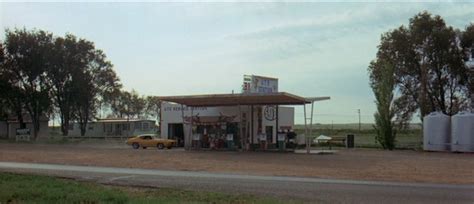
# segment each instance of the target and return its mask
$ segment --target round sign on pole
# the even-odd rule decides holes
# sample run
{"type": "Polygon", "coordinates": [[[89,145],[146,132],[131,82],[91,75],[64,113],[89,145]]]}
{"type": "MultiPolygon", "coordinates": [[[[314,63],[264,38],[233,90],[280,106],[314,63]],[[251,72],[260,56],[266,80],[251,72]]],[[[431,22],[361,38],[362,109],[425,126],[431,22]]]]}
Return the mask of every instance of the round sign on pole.
{"type": "Polygon", "coordinates": [[[264,115],[265,119],[269,120],[267,121],[272,121],[276,119],[276,108],[273,106],[266,106],[264,110],[264,115]]]}

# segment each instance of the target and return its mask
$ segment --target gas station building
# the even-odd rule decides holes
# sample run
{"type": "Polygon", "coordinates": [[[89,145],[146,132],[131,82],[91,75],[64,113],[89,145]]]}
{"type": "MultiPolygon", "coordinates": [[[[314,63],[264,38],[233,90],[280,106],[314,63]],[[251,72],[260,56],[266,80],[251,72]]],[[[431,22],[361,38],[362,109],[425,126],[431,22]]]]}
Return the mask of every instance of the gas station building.
{"type": "Polygon", "coordinates": [[[179,96],[164,96],[159,98],[162,102],[160,119],[161,137],[177,140],[179,145],[183,146],[187,149],[241,149],[248,150],[258,148],[270,149],[275,148],[283,148],[288,140],[286,133],[292,131],[294,126],[294,105],[303,106],[305,115],[305,135],[311,135],[313,105],[315,101],[328,100],[330,97],[303,97],[285,92],[278,92],[278,79],[274,78],[251,75],[245,75],[241,93],[179,96]],[[306,105],[311,106],[309,116],[306,115],[306,105]]]}

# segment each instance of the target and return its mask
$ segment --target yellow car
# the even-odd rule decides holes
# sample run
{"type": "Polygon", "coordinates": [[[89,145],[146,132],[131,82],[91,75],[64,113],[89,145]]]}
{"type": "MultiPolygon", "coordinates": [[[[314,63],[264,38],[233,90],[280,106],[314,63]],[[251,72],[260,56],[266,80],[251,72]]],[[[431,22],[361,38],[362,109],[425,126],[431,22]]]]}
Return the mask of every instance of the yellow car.
{"type": "Polygon", "coordinates": [[[176,140],[166,139],[156,138],[155,135],[151,134],[142,134],[144,135],[139,135],[128,139],[126,142],[127,145],[132,145],[133,149],[137,149],[141,147],[145,149],[148,147],[157,147],[158,149],[162,149],[166,148],[170,149],[176,144],[176,140]]]}

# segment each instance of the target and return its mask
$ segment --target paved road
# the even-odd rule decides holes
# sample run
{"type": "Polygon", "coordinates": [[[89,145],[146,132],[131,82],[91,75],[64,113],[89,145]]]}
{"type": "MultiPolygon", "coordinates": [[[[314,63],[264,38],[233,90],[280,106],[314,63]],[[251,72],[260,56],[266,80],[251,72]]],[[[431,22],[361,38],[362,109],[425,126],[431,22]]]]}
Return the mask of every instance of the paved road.
{"type": "Polygon", "coordinates": [[[141,169],[80,166],[25,163],[0,162],[0,170],[10,172],[33,173],[87,180],[106,184],[154,187],[167,187],[193,190],[216,191],[231,193],[247,193],[274,196],[281,198],[296,198],[311,202],[332,203],[443,203],[474,203],[474,185],[460,185],[438,184],[385,182],[309,178],[297,177],[259,176],[183,171],[172,171],[141,169]]]}

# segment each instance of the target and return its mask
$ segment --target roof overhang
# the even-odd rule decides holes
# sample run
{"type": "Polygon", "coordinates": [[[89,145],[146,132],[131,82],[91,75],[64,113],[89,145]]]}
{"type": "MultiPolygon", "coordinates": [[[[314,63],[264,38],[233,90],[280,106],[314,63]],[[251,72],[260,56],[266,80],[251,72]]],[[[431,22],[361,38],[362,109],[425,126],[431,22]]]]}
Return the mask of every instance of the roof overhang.
{"type": "Polygon", "coordinates": [[[302,97],[284,92],[277,92],[275,93],[258,93],[246,94],[222,94],[200,95],[176,96],[168,96],[158,97],[160,100],[165,101],[172,102],[188,106],[195,107],[227,106],[246,105],[301,105],[311,103],[315,101],[326,100],[330,99],[330,97],[316,97],[308,98],[302,97]]]}

